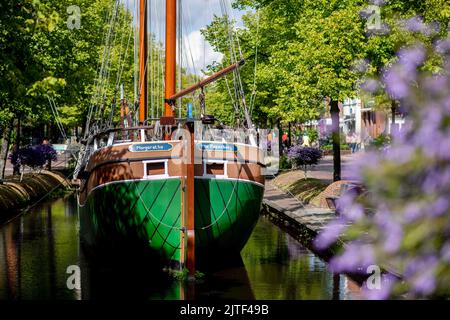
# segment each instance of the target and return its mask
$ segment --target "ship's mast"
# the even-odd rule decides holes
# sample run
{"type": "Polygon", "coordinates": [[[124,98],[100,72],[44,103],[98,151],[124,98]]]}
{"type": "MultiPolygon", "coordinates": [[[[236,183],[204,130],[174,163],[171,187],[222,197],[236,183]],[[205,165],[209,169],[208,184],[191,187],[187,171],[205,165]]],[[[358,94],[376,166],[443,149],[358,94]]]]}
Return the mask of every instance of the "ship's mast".
{"type": "MultiPolygon", "coordinates": [[[[165,98],[167,99],[175,94],[176,86],[176,38],[177,32],[176,28],[177,14],[177,9],[176,0],[166,0],[166,18],[165,61],[165,98]]],[[[166,102],[164,115],[167,117],[174,117],[173,113],[172,106],[166,102]]]]}
{"type": "Polygon", "coordinates": [[[140,25],[139,30],[139,88],[139,123],[142,125],[147,118],[147,92],[148,76],[147,78],[148,71],[147,64],[148,48],[147,25],[147,2],[150,0],[140,0],[140,14],[139,21],[140,25]]]}
{"type": "MultiPolygon", "coordinates": [[[[182,242],[182,257],[191,277],[195,272],[195,228],[194,201],[195,197],[194,190],[194,122],[187,122],[185,128],[188,133],[188,142],[186,146],[185,166],[183,166],[182,191],[182,224],[185,231],[181,236],[182,242]]],[[[174,119],[174,114],[171,103],[174,102],[169,100],[176,92],[176,64],[177,10],[177,0],[166,0],[166,13],[165,70],[165,99],[166,99],[164,116],[169,123],[175,121],[167,119],[174,119]]]]}

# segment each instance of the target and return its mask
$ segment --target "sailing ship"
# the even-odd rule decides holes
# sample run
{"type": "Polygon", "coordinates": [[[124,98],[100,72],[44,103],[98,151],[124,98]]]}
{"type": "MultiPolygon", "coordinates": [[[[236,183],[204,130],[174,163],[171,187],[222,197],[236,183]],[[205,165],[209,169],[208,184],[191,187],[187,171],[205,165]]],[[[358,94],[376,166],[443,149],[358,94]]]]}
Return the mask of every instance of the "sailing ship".
{"type": "Polygon", "coordinates": [[[175,92],[177,15],[176,0],[166,0],[165,85],[165,112],[161,118],[147,118],[147,25],[146,0],[140,0],[139,65],[139,83],[144,84],[139,99],[139,122],[133,126],[128,105],[122,91],[121,102],[122,124],[118,127],[110,127],[91,133],[85,141],[85,147],[79,159],[76,174],[79,180],[80,231],[83,244],[89,247],[127,245],[137,242],[154,252],[165,262],[189,269],[191,275],[196,267],[196,257],[209,257],[231,253],[239,253],[247,241],[259,217],[264,190],[263,153],[258,144],[258,137],[252,126],[248,112],[244,109],[246,130],[242,140],[228,130],[229,138],[225,137],[224,129],[214,129],[215,117],[203,114],[195,119],[189,110],[185,118],[174,118],[174,108],[177,100],[204,87],[210,83],[236,70],[244,63],[242,59],[194,85],[179,92],[175,92]]]}

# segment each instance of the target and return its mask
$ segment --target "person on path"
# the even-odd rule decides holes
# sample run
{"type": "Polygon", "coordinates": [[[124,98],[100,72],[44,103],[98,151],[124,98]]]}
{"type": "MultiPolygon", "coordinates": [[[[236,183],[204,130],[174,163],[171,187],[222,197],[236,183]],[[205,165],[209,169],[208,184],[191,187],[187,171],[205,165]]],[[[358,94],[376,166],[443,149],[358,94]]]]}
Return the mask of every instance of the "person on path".
{"type": "Polygon", "coordinates": [[[310,141],[309,137],[307,133],[306,132],[303,136],[303,141],[302,146],[305,147],[310,147],[310,141]]]}

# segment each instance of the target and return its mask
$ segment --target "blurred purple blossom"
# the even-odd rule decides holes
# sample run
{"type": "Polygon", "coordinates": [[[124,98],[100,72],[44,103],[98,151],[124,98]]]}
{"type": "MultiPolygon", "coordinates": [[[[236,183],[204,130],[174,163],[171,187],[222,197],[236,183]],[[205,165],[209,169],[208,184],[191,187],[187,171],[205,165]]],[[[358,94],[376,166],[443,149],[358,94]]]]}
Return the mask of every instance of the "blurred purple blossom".
{"type": "Polygon", "coordinates": [[[386,252],[391,253],[396,252],[400,247],[403,237],[403,230],[400,224],[398,223],[390,223],[386,225],[386,229],[384,231],[385,236],[384,249],[386,252]]]}
{"type": "Polygon", "coordinates": [[[335,256],[330,260],[330,267],[333,272],[338,273],[348,272],[361,273],[366,273],[367,267],[374,264],[375,257],[372,246],[350,243],[345,247],[345,251],[341,255],[335,256]]]}
{"type": "Polygon", "coordinates": [[[379,6],[383,6],[386,2],[386,0],[369,0],[369,3],[375,5],[379,6]]]}
{"type": "Polygon", "coordinates": [[[383,81],[386,86],[387,93],[394,99],[402,99],[407,97],[410,93],[411,88],[410,87],[411,82],[415,81],[417,74],[417,68],[424,62],[425,56],[425,48],[421,45],[417,44],[417,45],[402,49],[398,54],[399,60],[398,64],[394,65],[383,72],[383,81]]]}
{"type": "Polygon", "coordinates": [[[393,161],[399,163],[399,164],[408,162],[410,160],[416,149],[413,146],[409,145],[402,145],[395,148],[391,148],[388,153],[387,153],[385,158],[390,161],[393,161]]]}
{"type": "Polygon", "coordinates": [[[416,276],[418,274],[423,273],[435,267],[437,263],[437,258],[431,255],[425,255],[423,256],[415,256],[410,259],[405,268],[404,274],[404,277],[408,278],[412,278],[416,276]]]}
{"type": "Polygon", "coordinates": [[[434,290],[436,286],[436,280],[433,273],[431,271],[427,271],[418,275],[418,276],[413,282],[413,292],[421,296],[423,295],[425,296],[431,294],[434,290]]]}
{"type": "Polygon", "coordinates": [[[401,26],[406,30],[412,32],[422,32],[424,31],[426,27],[423,21],[423,18],[419,16],[415,16],[411,18],[406,20],[401,21],[401,26]]]}
{"type": "Polygon", "coordinates": [[[405,67],[408,71],[412,71],[414,70],[423,63],[426,57],[425,48],[420,44],[416,44],[416,45],[402,49],[399,51],[398,55],[399,59],[399,63],[405,67]]]}
{"type": "Polygon", "coordinates": [[[443,247],[441,251],[441,256],[443,260],[449,264],[450,264],[450,242],[447,242],[443,247]]]}
{"type": "Polygon", "coordinates": [[[447,39],[441,39],[436,41],[435,48],[437,52],[441,54],[445,54],[449,52],[450,50],[450,38],[445,38],[447,39]]]}
{"type": "Polygon", "coordinates": [[[391,253],[397,251],[400,247],[401,242],[403,238],[403,229],[400,223],[394,219],[394,214],[385,208],[381,208],[381,210],[377,211],[374,218],[374,222],[377,224],[383,235],[383,247],[386,252],[391,253]]]}
{"type": "Polygon", "coordinates": [[[342,195],[342,196],[338,198],[336,204],[336,208],[341,212],[346,210],[354,203],[356,194],[352,192],[347,192],[342,195]]]}
{"type": "Polygon", "coordinates": [[[397,68],[397,70],[389,69],[384,75],[384,82],[386,86],[386,90],[389,95],[394,99],[400,99],[404,98],[409,95],[410,90],[407,82],[408,77],[404,73],[401,68],[397,68]]]}
{"type": "Polygon", "coordinates": [[[347,221],[342,219],[338,219],[329,223],[319,234],[314,240],[313,243],[314,248],[318,250],[322,250],[327,248],[334,244],[347,228],[347,221]]]}
{"type": "Polygon", "coordinates": [[[352,206],[348,207],[344,210],[340,211],[342,215],[346,217],[349,221],[356,221],[361,220],[364,216],[364,208],[362,205],[358,204],[353,204],[352,206]]]}
{"type": "Polygon", "coordinates": [[[449,83],[447,78],[441,75],[437,75],[430,78],[429,78],[427,82],[426,81],[423,88],[427,90],[427,92],[430,92],[434,94],[441,94],[445,92],[449,86],[449,83]]]}
{"type": "Polygon", "coordinates": [[[409,19],[400,21],[400,26],[405,30],[414,33],[421,33],[426,36],[430,37],[440,32],[441,30],[441,24],[435,21],[428,24],[424,22],[422,17],[418,16],[414,16],[409,19]]]}
{"type": "Polygon", "coordinates": [[[381,84],[378,80],[374,79],[368,79],[362,83],[361,88],[363,90],[370,93],[374,93],[380,90],[381,88],[381,84]]]}
{"type": "Polygon", "coordinates": [[[441,24],[438,22],[434,21],[428,24],[426,29],[424,32],[425,35],[429,37],[434,35],[440,32],[442,28],[441,24]]]}
{"type": "Polygon", "coordinates": [[[385,300],[389,298],[391,293],[391,290],[393,285],[397,280],[395,277],[389,274],[381,274],[381,283],[380,289],[370,289],[368,288],[366,282],[363,286],[363,293],[365,297],[366,298],[370,300],[385,300]]]}
{"type": "MultiPolygon", "coordinates": [[[[358,272],[364,265],[373,264],[391,267],[403,276],[402,281],[394,280],[379,290],[364,290],[367,298],[374,299],[385,299],[393,295],[407,295],[415,297],[438,297],[446,298],[450,296],[450,110],[450,37],[436,42],[433,48],[419,44],[403,48],[397,54],[397,60],[383,70],[380,79],[382,84],[378,86],[375,79],[370,79],[361,86],[364,90],[375,92],[382,86],[391,99],[395,99],[406,118],[401,130],[391,132],[392,141],[389,149],[382,152],[367,152],[354,163],[351,172],[356,175],[353,179],[361,181],[369,191],[363,202],[370,210],[370,215],[361,215],[360,199],[342,196],[338,203],[341,221],[353,222],[345,234],[352,241],[343,250],[342,254],[331,259],[330,266],[335,272],[358,272]]],[[[441,29],[438,23],[427,24],[418,16],[403,22],[404,27],[411,32],[420,32],[426,36],[433,35],[441,29]]],[[[330,245],[342,231],[335,225],[327,232],[317,238],[322,246],[330,245]]]]}
{"type": "Polygon", "coordinates": [[[429,209],[432,215],[435,216],[440,216],[444,214],[448,213],[450,206],[450,201],[448,197],[448,195],[444,196],[442,196],[435,200],[432,204],[429,209]]]}
{"type": "Polygon", "coordinates": [[[404,214],[405,222],[407,223],[411,223],[416,221],[422,217],[423,217],[423,212],[420,204],[416,203],[410,203],[412,204],[408,204],[404,210],[404,214]]]}

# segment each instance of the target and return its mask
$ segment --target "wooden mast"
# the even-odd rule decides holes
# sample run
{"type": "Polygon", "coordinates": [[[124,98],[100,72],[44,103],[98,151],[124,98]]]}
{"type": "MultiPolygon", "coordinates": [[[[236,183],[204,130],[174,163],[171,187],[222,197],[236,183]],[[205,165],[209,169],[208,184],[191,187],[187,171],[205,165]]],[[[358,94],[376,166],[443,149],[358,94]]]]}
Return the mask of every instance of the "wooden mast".
{"type": "MultiPolygon", "coordinates": [[[[194,151],[194,122],[188,122],[185,128],[188,133],[188,143],[185,152],[185,165],[183,169],[182,188],[182,215],[185,215],[182,220],[185,231],[186,243],[182,234],[182,256],[185,256],[185,264],[191,277],[195,274],[195,230],[194,207],[194,151]]],[[[175,94],[176,88],[176,40],[177,32],[176,28],[177,14],[177,9],[176,0],[166,0],[166,37],[165,60],[165,97],[166,99],[164,117],[169,118],[174,118],[173,108],[168,99],[175,94]]]]}
{"type": "MultiPolygon", "coordinates": [[[[175,94],[176,86],[175,88],[176,82],[176,21],[177,13],[176,0],[166,0],[166,17],[165,56],[165,97],[166,99],[175,94]]],[[[166,102],[165,105],[165,111],[164,113],[165,117],[173,117],[172,106],[166,102]]]]}
{"type": "Polygon", "coordinates": [[[148,48],[147,25],[147,0],[140,0],[139,35],[139,95],[139,123],[142,125],[147,118],[147,86],[148,82],[147,77],[148,71],[147,64],[148,48]]]}

